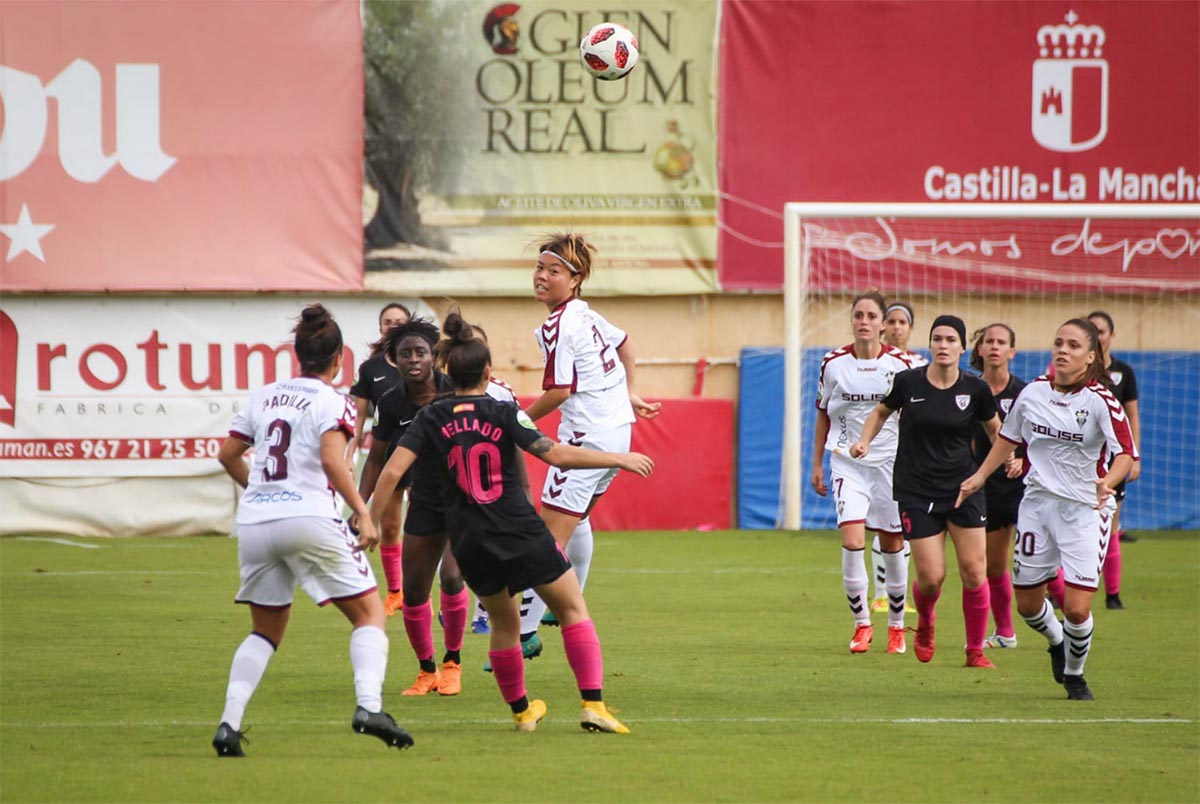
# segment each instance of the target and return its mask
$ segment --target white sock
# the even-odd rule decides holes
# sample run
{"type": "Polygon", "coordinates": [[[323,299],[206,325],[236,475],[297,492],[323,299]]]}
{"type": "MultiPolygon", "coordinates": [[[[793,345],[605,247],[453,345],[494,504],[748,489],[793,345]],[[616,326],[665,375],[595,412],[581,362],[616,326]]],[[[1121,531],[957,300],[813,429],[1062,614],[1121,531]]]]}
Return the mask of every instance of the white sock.
{"type": "Polygon", "coordinates": [[[872,545],[872,558],[874,585],[873,599],[880,599],[886,596],[888,587],[887,578],[887,566],[881,546],[879,536],[875,534],[872,545]]]}
{"type": "Polygon", "coordinates": [[[1094,629],[1094,621],[1090,613],[1088,618],[1085,622],[1078,624],[1073,623],[1068,619],[1064,621],[1063,626],[1066,642],[1066,662],[1064,671],[1065,675],[1081,676],[1089,653],[1094,629]]]}
{"type": "Polygon", "coordinates": [[[1040,612],[1032,617],[1022,617],[1030,627],[1044,635],[1051,646],[1056,646],[1064,640],[1064,631],[1063,624],[1055,617],[1053,607],[1048,599],[1043,601],[1043,606],[1040,612]]]}
{"type": "Polygon", "coordinates": [[[894,553],[882,553],[886,569],[886,591],[888,598],[888,627],[904,627],[904,621],[908,579],[907,559],[902,550],[894,553]]]}
{"type": "Polygon", "coordinates": [[[382,710],[382,687],[387,665],[389,645],[388,638],[383,630],[375,626],[368,625],[354,629],[351,634],[349,652],[354,675],[354,681],[357,704],[369,712],[378,712],[382,710]]]}
{"type": "Polygon", "coordinates": [[[487,612],[480,601],[477,599],[473,620],[478,621],[482,621],[486,623],[490,620],[487,612]]]}
{"type": "Polygon", "coordinates": [[[588,517],[584,517],[577,524],[570,538],[565,552],[567,557],[573,565],[578,578],[581,591],[584,589],[588,575],[592,558],[594,541],[592,528],[588,517]]]}
{"type": "Polygon", "coordinates": [[[521,617],[520,634],[526,634],[536,632],[539,627],[541,618],[547,610],[547,606],[538,595],[531,590],[526,590],[523,594],[520,605],[521,617]]]}
{"type": "Polygon", "coordinates": [[[906,564],[910,558],[912,553],[912,549],[911,544],[908,540],[905,540],[903,553],[905,558],[906,564]]]}
{"type": "Polygon", "coordinates": [[[868,582],[867,574],[863,557],[863,549],[853,550],[842,547],[842,569],[844,586],[848,603],[851,611],[854,616],[856,625],[870,624],[870,613],[866,598],[868,582]]]}
{"type": "Polygon", "coordinates": [[[236,731],[240,730],[245,709],[260,682],[268,664],[275,651],[275,646],[265,637],[257,633],[251,633],[239,646],[232,660],[227,688],[225,708],[221,720],[236,731]]]}

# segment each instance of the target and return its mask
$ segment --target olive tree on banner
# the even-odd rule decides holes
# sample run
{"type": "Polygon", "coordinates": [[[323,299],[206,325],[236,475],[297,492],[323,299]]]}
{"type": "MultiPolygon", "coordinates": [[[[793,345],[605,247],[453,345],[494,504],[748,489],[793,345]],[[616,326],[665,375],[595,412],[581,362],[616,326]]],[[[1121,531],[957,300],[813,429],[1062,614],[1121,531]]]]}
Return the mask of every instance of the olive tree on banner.
{"type": "Polygon", "coordinates": [[[384,254],[372,258],[369,252],[406,243],[437,249],[446,246],[440,232],[422,223],[417,200],[426,188],[452,185],[466,144],[466,110],[452,89],[451,78],[463,68],[462,56],[446,43],[473,41],[479,38],[478,22],[469,11],[470,4],[369,0],[364,7],[365,119],[364,177],[367,196],[364,200],[364,234],[369,263],[379,266],[392,261],[384,254]]]}

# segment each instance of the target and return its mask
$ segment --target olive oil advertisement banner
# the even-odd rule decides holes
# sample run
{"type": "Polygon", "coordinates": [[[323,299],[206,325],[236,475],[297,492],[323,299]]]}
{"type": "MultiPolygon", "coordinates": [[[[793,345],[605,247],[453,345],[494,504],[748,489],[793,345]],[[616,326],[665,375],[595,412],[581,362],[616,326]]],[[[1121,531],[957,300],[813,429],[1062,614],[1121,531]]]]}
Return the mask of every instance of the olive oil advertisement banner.
{"type": "Polygon", "coordinates": [[[536,241],[542,233],[565,230],[587,234],[598,249],[596,268],[587,288],[590,294],[682,294],[716,292],[715,67],[716,0],[615,2],[602,6],[570,2],[386,2],[364,4],[364,55],[366,75],[366,133],[363,208],[367,290],[414,295],[524,295],[530,291],[536,241]],[[608,81],[592,78],[580,60],[580,41],[590,28],[604,21],[625,26],[637,41],[638,63],[624,79],[608,81]]]}

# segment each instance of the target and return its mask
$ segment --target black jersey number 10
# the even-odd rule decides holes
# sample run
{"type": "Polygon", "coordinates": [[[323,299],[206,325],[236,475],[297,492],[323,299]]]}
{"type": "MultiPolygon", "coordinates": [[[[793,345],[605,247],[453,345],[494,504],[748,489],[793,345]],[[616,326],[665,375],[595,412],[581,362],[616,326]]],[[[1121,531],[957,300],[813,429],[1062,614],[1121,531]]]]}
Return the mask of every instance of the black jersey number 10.
{"type": "Polygon", "coordinates": [[[487,504],[495,501],[501,496],[503,489],[500,452],[497,446],[489,441],[472,445],[468,448],[458,445],[454,446],[448,456],[448,466],[455,476],[457,484],[472,501],[478,504],[487,504]]]}

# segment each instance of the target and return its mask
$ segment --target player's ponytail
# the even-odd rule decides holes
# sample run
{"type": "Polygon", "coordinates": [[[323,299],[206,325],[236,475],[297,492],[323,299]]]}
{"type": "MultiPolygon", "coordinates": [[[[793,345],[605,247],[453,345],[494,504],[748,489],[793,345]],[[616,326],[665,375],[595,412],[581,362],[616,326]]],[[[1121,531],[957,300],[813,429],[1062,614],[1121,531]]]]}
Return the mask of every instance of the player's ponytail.
{"type": "Polygon", "coordinates": [[[301,373],[305,375],[319,375],[328,370],[338,356],[342,353],[343,341],[340,329],[330,313],[319,303],[308,306],[303,310],[293,331],[294,335],[294,350],[300,365],[301,373]]]}
{"type": "Polygon", "coordinates": [[[476,335],[474,328],[464,320],[458,311],[451,311],[443,321],[442,332],[445,338],[438,347],[438,357],[457,390],[465,390],[477,388],[484,379],[484,373],[491,361],[490,351],[486,343],[476,335]]]}

